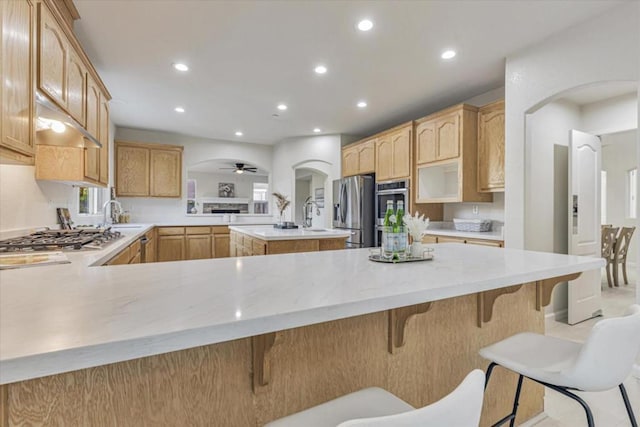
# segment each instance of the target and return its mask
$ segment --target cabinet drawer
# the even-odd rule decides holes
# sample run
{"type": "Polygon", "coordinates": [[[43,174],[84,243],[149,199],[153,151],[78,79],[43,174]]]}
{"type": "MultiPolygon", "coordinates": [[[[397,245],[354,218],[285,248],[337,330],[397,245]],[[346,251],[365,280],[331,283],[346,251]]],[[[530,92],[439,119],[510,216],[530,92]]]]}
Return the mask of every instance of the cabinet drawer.
{"type": "Polygon", "coordinates": [[[461,238],[449,237],[438,236],[437,241],[438,239],[438,243],[466,243],[465,239],[461,238]]]}
{"type": "Polygon", "coordinates": [[[424,237],[423,235],[421,242],[427,244],[433,244],[437,243],[437,237],[432,235],[425,235],[424,237]]]}
{"type": "Polygon", "coordinates": [[[189,235],[202,235],[209,234],[212,232],[211,231],[210,227],[186,227],[186,234],[189,235]]]}
{"type": "Polygon", "coordinates": [[[211,233],[216,234],[229,234],[230,232],[228,226],[212,226],[211,229],[211,233]]]}
{"type": "Polygon", "coordinates": [[[184,235],[185,231],[184,227],[160,227],[162,228],[158,228],[158,235],[184,235]]]}

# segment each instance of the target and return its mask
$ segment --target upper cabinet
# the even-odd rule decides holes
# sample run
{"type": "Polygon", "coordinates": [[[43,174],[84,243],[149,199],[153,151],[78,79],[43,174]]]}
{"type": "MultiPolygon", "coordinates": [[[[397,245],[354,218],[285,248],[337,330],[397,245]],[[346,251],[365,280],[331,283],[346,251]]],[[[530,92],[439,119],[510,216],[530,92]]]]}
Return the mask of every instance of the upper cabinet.
{"type": "Polygon", "coordinates": [[[468,202],[492,202],[492,195],[478,192],[477,179],[478,158],[477,137],[478,109],[472,106],[461,104],[416,121],[416,203],[468,202]]]}
{"type": "Polygon", "coordinates": [[[85,116],[85,110],[87,98],[86,94],[87,84],[87,71],[85,66],[79,56],[71,46],[68,52],[66,83],[66,89],[67,109],[69,113],[77,122],[86,127],[85,116]]]}
{"type": "Polygon", "coordinates": [[[100,173],[99,181],[105,185],[109,185],[109,140],[110,121],[109,119],[110,115],[108,102],[110,101],[101,92],[100,101],[98,135],[98,139],[102,145],[100,149],[100,165],[99,169],[100,173]]]}
{"type": "Polygon", "coordinates": [[[17,163],[32,164],[34,152],[34,71],[32,65],[35,58],[34,31],[35,13],[34,2],[27,0],[22,1],[0,1],[0,26],[1,44],[0,67],[2,74],[0,85],[0,101],[1,105],[0,118],[0,154],[4,160],[17,163]]]}
{"type": "Polygon", "coordinates": [[[503,192],[505,184],[504,162],[505,158],[505,104],[503,100],[486,105],[479,109],[478,116],[478,192],[503,192]]]}
{"type": "Polygon", "coordinates": [[[116,177],[115,181],[116,193],[117,197],[168,197],[177,198],[181,197],[182,183],[182,155],[183,147],[159,144],[146,144],[118,141],[115,145],[116,177]]]}
{"type": "Polygon", "coordinates": [[[376,166],[375,160],[376,156],[375,139],[370,139],[348,145],[342,149],[342,175],[343,177],[363,174],[374,173],[376,166]]]}
{"type": "Polygon", "coordinates": [[[413,125],[409,123],[393,129],[382,134],[377,138],[376,145],[376,181],[384,181],[405,178],[409,178],[411,174],[411,152],[413,125]]]}
{"type": "Polygon", "coordinates": [[[67,67],[69,55],[69,45],[67,37],[58,21],[55,18],[53,14],[44,3],[38,3],[38,88],[52,99],[56,103],[66,111],[67,105],[67,67]]]}

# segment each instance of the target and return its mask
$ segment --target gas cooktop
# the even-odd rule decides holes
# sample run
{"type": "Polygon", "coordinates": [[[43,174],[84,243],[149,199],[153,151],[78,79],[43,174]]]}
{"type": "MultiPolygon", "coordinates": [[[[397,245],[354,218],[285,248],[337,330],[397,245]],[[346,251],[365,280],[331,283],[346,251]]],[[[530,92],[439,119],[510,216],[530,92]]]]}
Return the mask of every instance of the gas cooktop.
{"type": "Polygon", "coordinates": [[[122,237],[120,232],[99,228],[89,229],[85,228],[83,229],[61,230],[52,230],[48,229],[30,234],[30,235],[17,237],[0,241],[0,252],[24,251],[76,250],[89,249],[99,249],[103,247],[107,244],[122,237]]]}

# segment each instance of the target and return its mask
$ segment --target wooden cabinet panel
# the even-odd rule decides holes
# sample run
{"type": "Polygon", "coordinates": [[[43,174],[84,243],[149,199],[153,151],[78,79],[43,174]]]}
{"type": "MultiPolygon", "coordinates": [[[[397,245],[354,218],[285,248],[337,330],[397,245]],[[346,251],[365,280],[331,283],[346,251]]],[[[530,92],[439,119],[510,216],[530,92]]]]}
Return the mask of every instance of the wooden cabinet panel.
{"type": "Polygon", "coordinates": [[[171,150],[152,149],[150,153],[150,195],[157,197],[181,197],[181,176],[182,172],[181,165],[181,152],[171,150]]]}
{"type": "Polygon", "coordinates": [[[230,257],[230,234],[213,234],[213,257],[215,258],[230,257]]]}
{"type": "Polygon", "coordinates": [[[86,126],[85,119],[86,85],[87,72],[84,64],[73,48],[68,47],[68,61],[66,69],[67,76],[66,83],[66,91],[67,109],[74,119],[83,126],[86,126]]]}
{"type": "Polygon", "coordinates": [[[156,262],[156,242],[155,238],[150,238],[145,246],[145,256],[143,262],[145,263],[149,263],[156,262]]]}
{"type": "Polygon", "coordinates": [[[427,244],[434,244],[438,242],[437,237],[432,235],[425,235],[424,237],[423,235],[421,242],[427,244]]]}
{"type": "Polygon", "coordinates": [[[129,247],[127,247],[106,263],[106,265],[121,265],[128,264],[131,258],[130,253],[129,247]]]}
{"type": "Polygon", "coordinates": [[[267,254],[276,254],[293,253],[308,252],[319,251],[319,244],[318,240],[281,240],[279,241],[272,241],[268,242],[267,249],[267,254]]]}
{"type": "Polygon", "coordinates": [[[375,140],[370,140],[363,143],[359,144],[357,148],[358,154],[358,174],[374,173],[376,165],[375,162],[375,140]]]}
{"type": "Polygon", "coordinates": [[[444,160],[458,157],[460,154],[460,114],[456,112],[442,117],[437,120],[435,126],[437,149],[437,160],[444,160]]]}
{"type": "Polygon", "coordinates": [[[117,196],[149,196],[149,149],[127,145],[116,145],[116,192],[117,196]]]}
{"type": "Polygon", "coordinates": [[[82,181],[84,177],[84,149],[76,147],[67,147],[51,146],[39,144],[36,148],[36,179],[43,180],[76,181],[82,181]]]}
{"type": "Polygon", "coordinates": [[[478,115],[478,192],[489,192],[504,191],[505,180],[504,173],[505,149],[505,105],[503,100],[485,106],[480,109],[478,115]]]}
{"type": "Polygon", "coordinates": [[[166,235],[184,235],[185,233],[185,228],[183,227],[161,227],[157,229],[157,233],[159,236],[166,235]]]}
{"type": "Polygon", "coordinates": [[[464,243],[466,242],[464,238],[449,237],[439,236],[437,238],[438,243],[464,243]]]}
{"type": "Polygon", "coordinates": [[[336,250],[346,249],[346,239],[341,239],[319,239],[319,251],[336,250]]]}
{"type": "Polygon", "coordinates": [[[100,163],[100,149],[93,147],[88,147],[84,149],[85,158],[84,159],[84,174],[85,178],[95,181],[99,181],[100,175],[99,171],[100,163]]]}
{"type": "Polygon", "coordinates": [[[357,147],[348,147],[343,150],[342,155],[342,177],[357,175],[359,170],[358,153],[357,147]]]}
{"type": "Polygon", "coordinates": [[[376,144],[376,181],[383,181],[392,179],[393,175],[393,148],[391,139],[388,134],[377,139],[376,144]]]}
{"type": "Polygon", "coordinates": [[[157,262],[185,260],[185,237],[182,235],[159,235],[157,238],[157,254],[156,252],[157,262]]]}
{"type": "Polygon", "coordinates": [[[408,177],[411,175],[411,158],[412,130],[410,126],[409,126],[391,134],[390,138],[391,140],[393,153],[392,154],[392,179],[408,177]]]}
{"type": "Polygon", "coordinates": [[[185,230],[185,234],[188,235],[202,235],[207,234],[207,235],[211,233],[211,229],[210,227],[202,226],[199,226],[195,227],[186,227],[185,230]]]}
{"type": "Polygon", "coordinates": [[[108,100],[102,93],[100,99],[99,128],[98,140],[101,142],[102,146],[100,150],[100,169],[99,167],[100,174],[99,181],[107,186],[109,182],[109,125],[110,127],[108,100]]]}
{"type": "Polygon", "coordinates": [[[86,130],[93,136],[100,141],[99,128],[99,121],[101,94],[99,88],[92,77],[88,76],[87,79],[86,108],[86,130]]]}
{"type": "MultiPolygon", "coordinates": [[[[0,120],[0,146],[30,157],[34,154],[34,96],[33,75],[34,44],[33,40],[34,6],[30,0],[23,1],[0,1],[0,30],[1,42],[0,49],[3,53],[0,57],[0,67],[2,74],[0,85],[0,102],[2,106],[0,120]]],[[[17,157],[22,161],[22,155],[17,157]]]]}
{"type": "Polygon", "coordinates": [[[466,239],[466,243],[469,244],[480,245],[484,246],[497,247],[503,247],[503,241],[484,240],[480,239],[466,239]]]}
{"type": "Polygon", "coordinates": [[[47,7],[42,3],[38,3],[39,19],[38,33],[39,44],[38,55],[39,59],[38,82],[39,88],[63,108],[67,108],[67,93],[66,89],[67,83],[67,66],[68,44],[66,36],[61,27],[47,7]]]}
{"type": "Polygon", "coordinates": [[[252,250],[252,254],[250,254],[254,256],[259,255],[266,255],[267,249],[267,244],[265,241],[255,240],[253,241],[252,250]]]}
{"type": "Polygon", "coordinates": [[[186,259],[190,260],[201,259],[207,259],[212,258],[212,250],[211,235],[207,234],[208,235],[186,235],[186,259]]]}
{"type": "Polygon", "coordinates": [[[422,164],[437,161],[436,139],[435,134],[436,125],[435,121],[428,121],[420,124],[416,128],[416,164],[422,164]]]}
{"type": "Polygon", "coordinates": [[[134,256],[133,257],[129,262],[129,264],[140,264],[141,262],[141,253],[139,252],[134,256]]]}

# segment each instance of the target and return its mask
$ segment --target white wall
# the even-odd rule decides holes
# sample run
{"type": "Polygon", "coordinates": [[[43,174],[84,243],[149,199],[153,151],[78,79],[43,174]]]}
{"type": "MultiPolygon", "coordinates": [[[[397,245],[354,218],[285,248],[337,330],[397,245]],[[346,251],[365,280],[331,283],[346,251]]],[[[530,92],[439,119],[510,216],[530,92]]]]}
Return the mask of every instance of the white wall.
{"type": "MultiPolygon", "coordinates": [[[[314,169],[327,176],[325,186],[325,211],[331,206],[332,196],[332,181],[341,177],[341,135],[323,135],[318,136],[289,138],[275,145],[273,152],[272,190],[280,192],[289,197],[292,203],[285,213],[285,219],[295,218],[292,213],[302,208],[295,203],[294,187],[295,183],[295,169],[304,168],[314,169]]],[[[326,219],[330,214],[325,214],[326,219]]]]}
{"type": "MultiPolygon", "coordinates": [[[[602,136],[603,147],[602,152],[602,167],[607,173],[607,222],[615,227],[631,227],[636,225],[636,220],[628,218],[626,214],[627,202],[627,186],[626,175],[628,170],[637,167],[636,157],[637,153],[637,130],[602,136]]],[[[638,229],[632,238],[628,259],[628,263],[635,263],[637,253],[638,229]]]]}
{"type": "Polygon", "coordinates": [[[598,135],[613,133],[637,129],[638,125],[638,97],[637,93],[631,93],[626,95],[615,97],[601,101],[588,104],[581,106],[581,111],[584,131],[590,133],[598,135]]]}
{"type": "Polygon", "coordinates": [[[247,198],[252,199],[253,195],[253,183],[268,183],[268,177],[261,175],[253,175],[249,173],[240,174],[232,173],[188,172],[187,173],[188,178],[196,180],[196,198],[202,198],[219,197],[219,191],[218,184],[221,182],[234,184],[234,197],[239,198],[247,198]]]}
{"type": "Polygon", "coordinates": [[[493,193],[494,202],[482,203],[475,202],[471,203],[448,203],[444,204],[443,219],[446,221],[451,221],[455,218],[463,218],[467,219],[472,218],[490,219],[495,221],[504,222],[504,192],[493,193]],[[478,214],[473,214],[473,207],[478,206],[478,214]]]}
{"type": "Polygon", "coordinates": [[[640,2],[629,2],[616,7],[602,15],[561,32],[529,48],[510,55],[506,61],[505,89],[506,101],[506,158],[505,235],[507,247],[526,248],[525,229],[538,226],[543,222],[532,216],[527,217],[525,228],[525,200],[526,196],[525,177],[533,175],[526,169],[525,114],[565,91],[577,87],[607,81],[637,81],[639,73],[638,42],[640,35],[640,2]]]}
{"type": "Polygon", "coordinates": [[[187,169],[191,165],[214,159],[223,159],[240,160],[269,172],[272,168],[272,146],[266,145],[254,144],[199,138],[163,132],[124,128],[116,128],[116,140],[179,145],[184,146],[183,159],[183,195],[182,199],[144,198],[119,198],[125,210],[131,211],[132,222],[170,222],[183,220],[186,215],[186,189],[187,169]]]}

